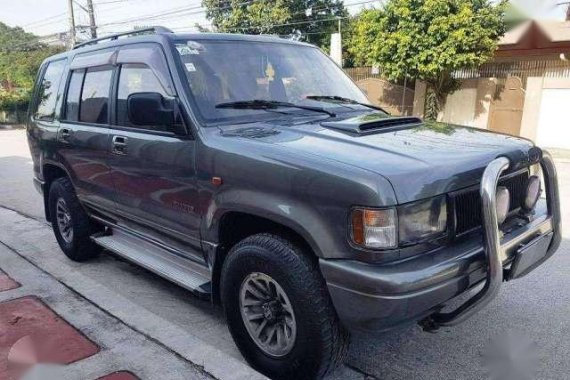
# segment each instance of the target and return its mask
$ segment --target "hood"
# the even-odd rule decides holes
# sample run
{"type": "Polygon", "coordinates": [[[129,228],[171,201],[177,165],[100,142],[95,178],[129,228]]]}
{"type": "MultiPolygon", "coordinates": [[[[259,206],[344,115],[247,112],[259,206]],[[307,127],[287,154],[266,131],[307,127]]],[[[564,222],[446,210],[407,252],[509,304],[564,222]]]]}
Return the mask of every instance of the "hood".
{"type": "Polygon", "coordinates": [[[387,118],[385,114],[369,113],[360,116],[333,122],[288,124],[262,123],[235,126],[222,132],[227,136],[238,136],[284,147],[293,152],[304,153],[328,158],[371,171],[386,178],[392,185],[399,203],[405,203],[461,189],[479,183],[486,165],[498,156],[507,156],[511,162],[510,173],[530,164],[529,153],[533,145],[529,140],[479,129],[432,122],[424,122],[415,118],[387,118]]]}

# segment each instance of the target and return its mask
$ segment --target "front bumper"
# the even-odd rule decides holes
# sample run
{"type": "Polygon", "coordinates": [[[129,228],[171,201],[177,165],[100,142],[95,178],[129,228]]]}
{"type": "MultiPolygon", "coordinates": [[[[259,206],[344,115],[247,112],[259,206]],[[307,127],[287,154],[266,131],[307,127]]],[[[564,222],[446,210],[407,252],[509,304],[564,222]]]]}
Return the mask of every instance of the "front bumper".
{"type": "Polygon", "coordinates": [[[481,185],[481,194],[483,202],[483,234],[423,256],[401,262],[378,266],[355,261],[335,260],[320,260],[321,271],[326,280],[333,303],[342,322],[350,329],[369,331],[382,331],[404,323],[425,320],[424,329],[436,329],[440,326],[453,325],[464,321],[482,308],[496,296],[503,281],[522,277],[547,260],[559,247],[561,235],[559,197],[555,167],[549,154],[545,152],[541,161],[546,187],[546,198],[537,207],[537,216],[526,225],[501,237],[497,226],[495,208],[495,191],[500,174],[508,167],[508,159],[500,158],[492,162],[485,172],[481,185]],[[484,283],[482,289],[455,310],[448,313],[440,312],[445,303],[480,283],[484,283]]]}

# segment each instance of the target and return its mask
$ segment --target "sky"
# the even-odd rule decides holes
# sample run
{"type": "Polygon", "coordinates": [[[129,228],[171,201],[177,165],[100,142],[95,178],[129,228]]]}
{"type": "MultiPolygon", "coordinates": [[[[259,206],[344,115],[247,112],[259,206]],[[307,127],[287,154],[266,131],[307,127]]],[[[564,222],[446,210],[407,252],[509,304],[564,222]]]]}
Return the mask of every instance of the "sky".
{"type": "MultiPolygon", "coordinates": [[[[206,27],[208,24],[200,0],[93,0],[100,35],[130,30],[135,26],[145,26],[162,25],[178,31],[194,31],[196,22],[206,27]]],[[[39,35],[47,35],[68,30],[67,0],[0,0],[0,21],[12,26],[21,26],[27,31],[39,35]]],[[[548,18],[561,20],[565,16],[563,7],[553,7],[553,5],[564,0],[515,0],[524,9],[535,17],[541,19],[548,18]]],[[[383,0],[374,1],[358,0],[345,0],[345,4],[351,13],[355,13],[364,7],[380,6],[383,0]]],[[[85,6],[85,0],[75,0],[75,8],[76,25],[88,25],[88,15],[78,4],[85,6]]]]}

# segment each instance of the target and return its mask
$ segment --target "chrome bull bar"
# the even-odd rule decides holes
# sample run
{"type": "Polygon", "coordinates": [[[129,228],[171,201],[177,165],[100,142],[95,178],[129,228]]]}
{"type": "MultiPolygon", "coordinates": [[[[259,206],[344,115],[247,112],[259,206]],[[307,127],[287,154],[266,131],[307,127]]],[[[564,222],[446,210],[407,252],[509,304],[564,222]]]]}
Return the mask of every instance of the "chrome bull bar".
{"type": "Polygon", "coordinates": [[[497,296],[503,281],[521,277],[525,275],[551,257],[558,248],[561,240],[561,217],[556,170],[552,158],[548,152],[544,151],[540,163],[542,170],[546,189],[547,215],[531,223],[528,227],[514,233],[510,237],[501,238],[498,223],[496,211],[496,191],[499,179],[502,173],[509,168],[510,162],[506,157],[500,157],[492,161],[485,169],[480,186],[480,193],[482,200],[483,233],[486,262],[487,266],[485,284],[481,290],[454,310],[447,312],[438,312],[421,321],[420,325],[427,331],[433,331],[442,326],[452,326],[463,322],[482,309],[497,296]],[[503,264],[507,258],[507,252],[511,251],[522,244],[527,243],[534,238],[547,234],[552,235],[545,256],[514,278],[511,272],[504,269],[503,264]]]}

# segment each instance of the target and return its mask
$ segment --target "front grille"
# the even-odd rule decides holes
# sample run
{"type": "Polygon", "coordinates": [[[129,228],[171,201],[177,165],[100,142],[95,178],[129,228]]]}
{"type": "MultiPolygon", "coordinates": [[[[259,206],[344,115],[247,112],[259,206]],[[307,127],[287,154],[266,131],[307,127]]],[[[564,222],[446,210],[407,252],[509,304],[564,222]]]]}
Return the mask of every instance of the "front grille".
{"type": "MultiPolygon", "coordinates": [[[[482,220],[481,199],[478,187],[473,189],[458,193],[452,196],[455,208],[456,223],[455,227],[456,235],[458,235],[478,227],[482,225],[482,220]]],[[[509,191],[511,198],[510,211],[514,211],[520,207],[524,199],[526,186],[529,176],[528,171],[499,180],[499,186],[505,186],[509,191]]]]}

